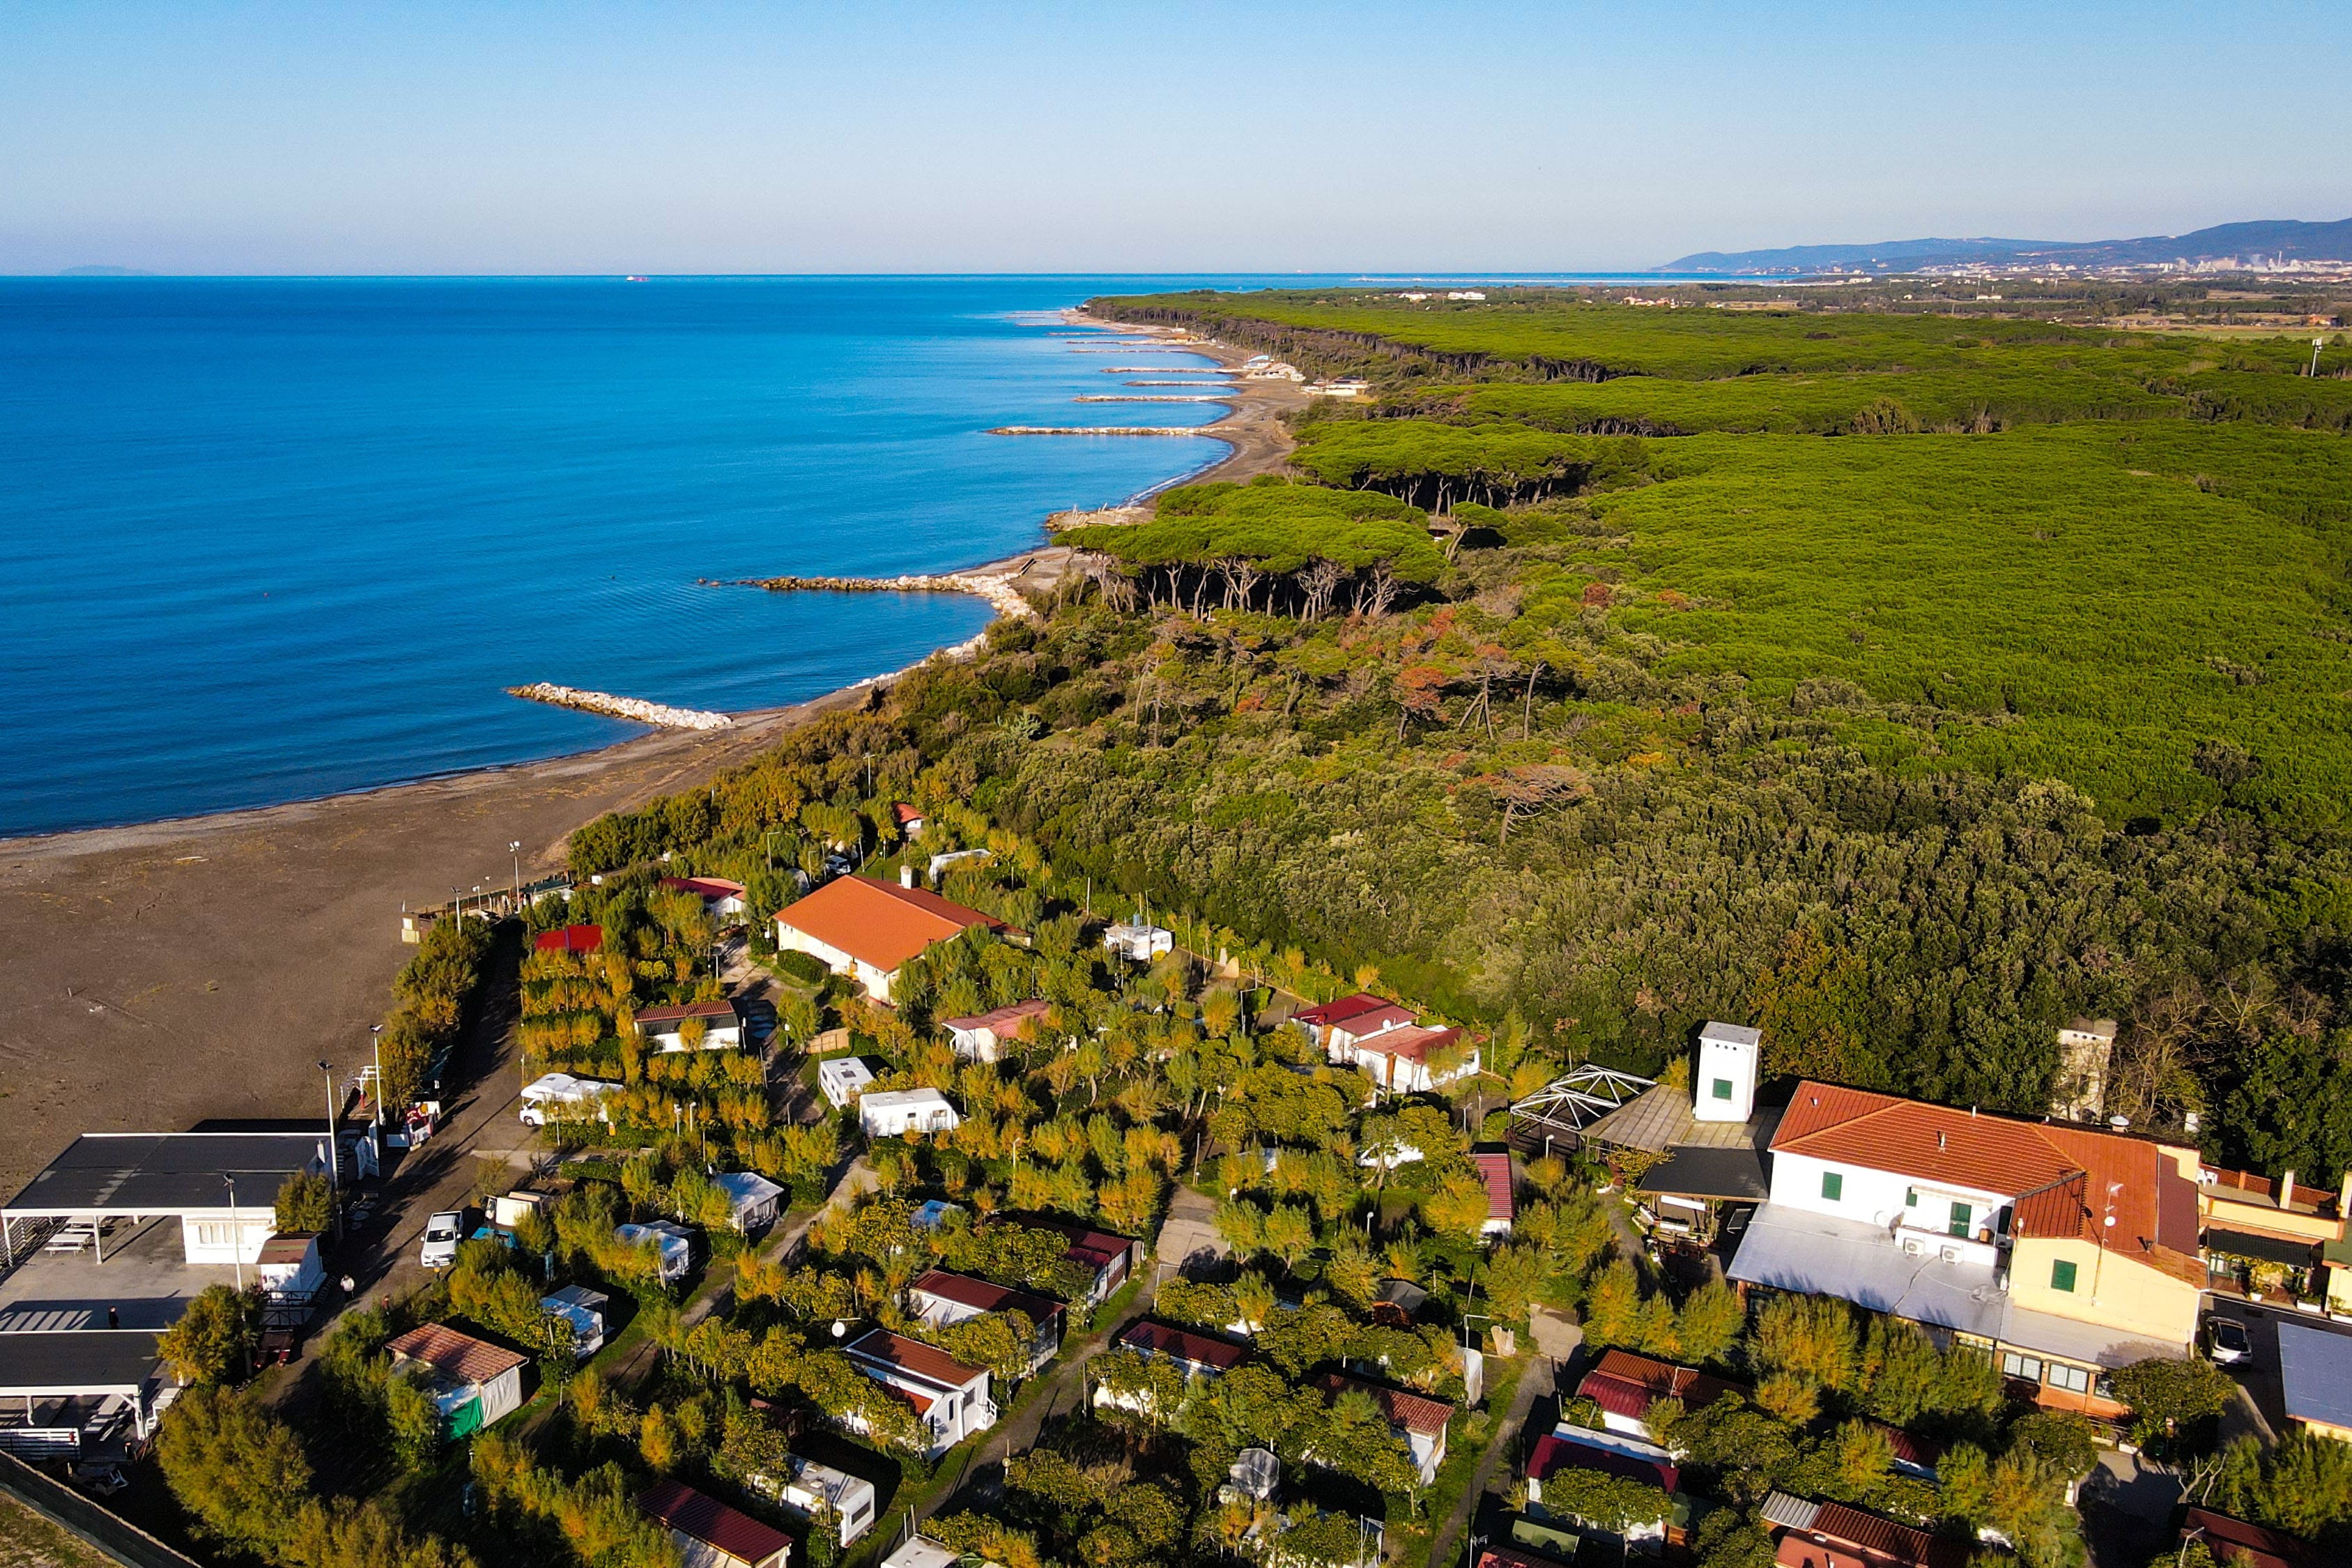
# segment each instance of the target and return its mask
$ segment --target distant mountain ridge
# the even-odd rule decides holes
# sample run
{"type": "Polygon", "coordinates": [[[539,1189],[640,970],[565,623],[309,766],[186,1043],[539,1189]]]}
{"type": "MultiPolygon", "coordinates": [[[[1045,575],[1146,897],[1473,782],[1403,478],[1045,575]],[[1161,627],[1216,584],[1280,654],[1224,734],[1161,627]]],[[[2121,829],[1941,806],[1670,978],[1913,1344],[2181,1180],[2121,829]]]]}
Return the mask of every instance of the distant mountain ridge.
{"type": "Polygon", "coordinates": [[[2002,265],[2045,263],[2091,267],[2150,265],[2179,260],[2196,262],[2257,254],[2315,261],[2352,261],[2352,218],[2321,223],[2289,220],[2259,220],[2220,225],[2179,236],[2082,242],[1996,238],[1921,238],[1862,245],[1816,245],[1730,253],[1713,251],[1687,255],[1662,266],[1658,271],[1757,274],[1805,273],[1835,267],[1885,272],[1972,262],[2002,265]]]}

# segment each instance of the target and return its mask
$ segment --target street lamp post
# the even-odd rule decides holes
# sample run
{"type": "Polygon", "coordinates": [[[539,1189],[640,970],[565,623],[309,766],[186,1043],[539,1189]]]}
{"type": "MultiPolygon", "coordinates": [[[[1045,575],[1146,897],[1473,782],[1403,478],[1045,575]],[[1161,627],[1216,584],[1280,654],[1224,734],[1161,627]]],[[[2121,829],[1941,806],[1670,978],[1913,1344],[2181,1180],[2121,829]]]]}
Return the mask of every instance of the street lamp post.
{"type": "Polygon", "coordinates": [[[509,846],[510,854],[513,858],[513,896],[515,907],[514,912],[520,916],[520,864],[519,859],[520,841],[510,841],[509,846]]]}
{"type": "Polygon", "coordinates": [[[374,1084],[373,1125],[381,1129],[383,1119],[385,1087],[381,1058],[381,1036],[383,1026],[380,1024],[370,1026],[372,1049],[373,1054],[375,1078],[374,1084]]]}
{"type": "Polygon", "coordinates": [[[242,1232],[237,1215],[235,1179],[233,1173],[223,1173],[227,1189],[229,1204],[232,1259],[236,1271],[236,1290],[242,1295],[242,1232]]]}
{"type": "Polygon", "coordinates": [[[326,1079],[328,1116],[327,1122],[331,1187],[331,1211],[334,1215],[337,1234],[340,1237],[340,1163],[338,1142],[338,1121],[333,1074],[331,1063],[322,1059],[318,1064],[326,1079]]]}

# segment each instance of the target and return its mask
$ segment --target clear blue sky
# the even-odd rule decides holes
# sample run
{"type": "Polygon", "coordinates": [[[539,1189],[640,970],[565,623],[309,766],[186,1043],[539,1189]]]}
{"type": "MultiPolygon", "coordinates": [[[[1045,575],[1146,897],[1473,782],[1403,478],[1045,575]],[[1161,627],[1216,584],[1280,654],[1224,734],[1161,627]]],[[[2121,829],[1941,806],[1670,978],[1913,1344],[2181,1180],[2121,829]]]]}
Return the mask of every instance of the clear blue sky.
{"type": "Polygon", "coordinates": [[[2326,5],[1733,4],[1414,5],[1294,3],[1024,5],[435,3],[381,5],[20,1],[0,8],[0,272],[109,263],[173,272],[984,271],[1563,269],[1653,265],[1690,250],[1943,235],[2074,238],[2175,232],[2233,218],[2352,216],[2352,26],[2326,5]]]}

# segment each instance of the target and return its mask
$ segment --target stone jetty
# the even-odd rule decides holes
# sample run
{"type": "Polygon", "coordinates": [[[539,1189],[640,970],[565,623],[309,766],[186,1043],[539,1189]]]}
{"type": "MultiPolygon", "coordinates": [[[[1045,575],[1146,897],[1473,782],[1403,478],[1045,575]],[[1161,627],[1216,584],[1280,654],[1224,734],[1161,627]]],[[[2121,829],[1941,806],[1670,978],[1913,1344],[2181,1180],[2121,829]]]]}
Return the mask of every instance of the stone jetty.
{"type": "Polygon", "coordinates": [[[966,594],[984,599],[1000,614],[1016,618],[1034,616],[1033,605],[1013,586],[1009,576],[984,573],[957,573],[932,574],[904,574],[891,578],[793,576],[745,580],[738,584],[778,592],[812,591],[853,593],[925,592],[966,594]]]}
{"type": "Polygon", "coordinates": [[[713,731],[732,727],[733,720],[726,713],[679,708],[640,700],[544,682],[508,689],[509,696],[623,719],[656,727],[696,731],[713,731]]]}
{"type": "Polygon", "coordinates": [[[1215,434],[1206,427],[1131,426],[1006,426],[991,429],[988,434],[1006,436],[1075,436],[1158,437],[1194,437],[1215,434]]]}

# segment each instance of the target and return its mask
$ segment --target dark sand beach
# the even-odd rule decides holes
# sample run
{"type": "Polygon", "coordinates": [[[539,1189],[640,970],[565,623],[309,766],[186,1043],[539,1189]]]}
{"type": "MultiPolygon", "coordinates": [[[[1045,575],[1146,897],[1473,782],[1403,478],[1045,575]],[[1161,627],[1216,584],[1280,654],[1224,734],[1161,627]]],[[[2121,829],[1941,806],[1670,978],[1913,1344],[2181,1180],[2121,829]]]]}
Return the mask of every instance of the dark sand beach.
{"type": "MultiPolygon", "coordinates": [[[[791,708],[742,715],[724,731],[656,731],[593,752],[300,803],[146,825],[0,841],[0,994],[10,1003],[0,1026],[0,1194],[11,1193],[82,1131],[177,1130],[203,1118],[323,1115],[326,1059],[341,1078],[369,1058],[369,1027],[389,1010],[388,984],[412,950],[400,942],[400,910],[444,903],[454,887],[504,885],[514,873],[508,843],[520,840],[523,879],[562,868],[567,835],[595,816],[710,779],[814,715],[870,700],[872,689],[859,686],[791,708]]],[[[1236,395],[1234,414],[1211,429],[1234,450],[1201,478],[1240,479],[1280,468],[1289,446],[1279,416],[1304,400],[1287,383],[1246,383],[1236,395]]],[[[1028,584],[1048,585],[1065,553],[1040,545],[1028,584]]],[[[1189,344],[1230,363],[1242,355],[1189,344]]]]}

